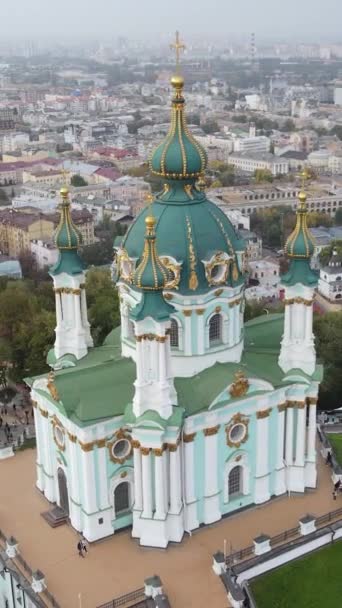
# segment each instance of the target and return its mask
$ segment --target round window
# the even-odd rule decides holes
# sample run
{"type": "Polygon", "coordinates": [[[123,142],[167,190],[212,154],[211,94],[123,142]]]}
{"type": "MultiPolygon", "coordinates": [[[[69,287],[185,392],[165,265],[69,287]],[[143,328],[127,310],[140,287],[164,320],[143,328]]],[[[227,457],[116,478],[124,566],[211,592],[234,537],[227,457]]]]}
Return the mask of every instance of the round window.
{"type": "Polygon", "coordinates": [[[246,434],[246,426],[243,424],[239,423],[234,425],[231,429],[229,433],[229,438],[233,443],[237,443],[242,441],[246,434]]]}
{"type": "Polygon", "coordinates": [[[225,273],[226,267],[224,264],[218,264],[214,265],[211,271],[210,276],[212,281],[217,282],[223,279],[225,273]]]}
{"type": "Polygon", "coordinates": [[[58,445],[59,446],[63,448],[65,444],[65,436],[63,431],[59,426],[55,426],[54,433],[56,442],[58,445]]]}
{"type": "Polygon", "coordinates": [[[126,458],[130,453],[131,449],[131,445],[129,440],[125,439],[120,439],[113,444],[112,449],[112,453],[115,458],[119,459],[126,458]]]}

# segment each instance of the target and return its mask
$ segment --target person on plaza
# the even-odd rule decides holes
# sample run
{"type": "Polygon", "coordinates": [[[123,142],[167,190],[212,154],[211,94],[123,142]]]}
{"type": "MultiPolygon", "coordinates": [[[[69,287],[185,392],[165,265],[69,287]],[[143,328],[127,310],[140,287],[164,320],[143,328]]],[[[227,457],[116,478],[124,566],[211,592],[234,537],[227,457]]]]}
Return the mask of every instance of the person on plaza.
{"type": "Polygon", "coordinates": [[[3,421],[3,419],[0,415],[0,429],[2,427],[3,421]]]}
{"type": "Polygon", "coordinates": [[[84,557],[83,552],[82,539],[80,539],[77,544],[77,548],[79,556],[84,557]]]}
{"type": "Polygon", "coordinates": [[[326,458],[326,463],[327,465],[331,465],[332,463],[332,457],[331,450],[328,450],[326,458]]]}
{"type": "Polygon", "coordinates": [[[88,548],[85,540],[83,539],[82,538],[81,542],[83,554],[86,554],[88,552],[88,548]]]}

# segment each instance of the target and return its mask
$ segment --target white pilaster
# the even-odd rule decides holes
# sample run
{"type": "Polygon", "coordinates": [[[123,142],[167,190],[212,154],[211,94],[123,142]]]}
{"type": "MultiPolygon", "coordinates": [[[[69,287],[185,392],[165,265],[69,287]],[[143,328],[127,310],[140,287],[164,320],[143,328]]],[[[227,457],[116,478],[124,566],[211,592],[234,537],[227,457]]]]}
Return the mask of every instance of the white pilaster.
{"type": "Polygon", "coordinates": [[[275,490],[275,494],[279,495],[283,494],[286,490],[286,472],[284,464],[284,450],[285,428],[285,404],[281,404],[278,408],[277,417],[277,428],[276,467],[275,490]]]}
{"type": "Polygon", "coordinates": [[[85,449],[81,449],[81,462],[83,485],[83,506],[84,510],[87,514],[91,514],[98,511],[97,503],[96,498],[96,483],[95,478],[94,455],[93,449],[86,451],[85,449]]]}
{"type": "Polygon", "coordinates": [[[191,330],[192,316],[189,312],[191,313],[194,311],[187,311],[187,310],[183,312],[185,312],[184,321],[184,354],[187,355],[191,355],[192,353],[192,346],[191,342],[192,334],[191,330]]]}
{"type": "Polygon", "coordinates": [[[162,455],[163,451],[162,449],[155,449],[154,452],[155,474],[155,495],[156,507],[155,518],[164,520],[166,515],[165,501],[164,482],[164,472],[163,459],[162,455]]]}
{"type": "Polygon", "coordinates": [[[291,490],[299,492],[303,492],[305,487],[305,481],[304,477],[305,469],[304,469],[306,430],[305,426],[306,416],[305,404],[303,402],[297,409],[296,439],[296,445],[295,462],[291,474],[291,490]]]}
{"type": "Polygon", "coordinates": [[[41,428],[43,439],[44,466],[45,478],[45,484],[44,493],[47,499],[51,502],[55,502],[56,498],[55,485],[55,470],[53,466],[52,456],[52,452],[54,444],[52,439],[51,426],[48,416],[48,412],[42,409],[40,410],[41,420],[41,428]]]}
{"type": "Polygon", "coordinates": [[[204,440],[205,447],[204,452],[204,477],[205,481],[204,500],[204,523],[208,524],[221,519],[222,515],[220,509],[220,494],[218,486],[218,437],[219,425],[204,430],[205,439],[204,440]]]}
{"type": "Polygon", "coordinates": [[[293,406],[287,407],[286,414],[286,449],[285,447],[286,453],[286,463],[288,467],[293,465],[293,417],[294,419],[293,412],[293,406]]]}
{"type": "Polygon", "coordinates": [[[197,502],[195,486],[195,433],[191,433],[183,436],[184,462],[185,487],[186,527],[187,530],[192,530],[198,527],[199,523],[197,513],[197,502]]]}
{"type": "Polygon", "coordinates": [[[69,439],[68,444],[70,463],[69,461],[70,479],[71,484],[70,491],[70,496],[69,505],[71,522],[74,528],[79,531],[82,531],[81,516],[80,483],[77,456],[78,447],[77,445],[75,436],[69,434],[69,439]]]}
{"type": "Polygon", "coordinates": [[[152,494],[152,486],[151,463],[151,452],[149,448],[141,448],[142,458],[142,477],[143,499],[143,512],[142,517],[148,519],[152,518],[153,505],[152,494]]]}
{"type": "Polygon", "coordinates": [[[37,406],[37,402],[35,402],[34,413],[35,432],[37,441],[36,442],[36,465],[37,479],[36,484],[39,490],[43,492],[45,487],[45,477],[43,471],[43,449],[44,442],[41,430],[41,415],[37,406]]]}
{"type": "Polygon", "coordinates": [[[196,354],[200,355],[204,354],[205,350],[205,335],[204,314],[204,309],[199,309],[196,311],[197,315],[197,345],[198,353],[196,354]]]}
{"type": "Polygon", "coordinates": [[[143,509],[143,504],[142,481],[142,457],[140,449],[140,444],[136,443],[133,450],[134,474],[134,496],[135,500],[134,505],[134,509],[140,511],[143,509]]]}
{"type": "Polygon", "coordinates": [[[179,445],[169,445],[170,471],[170,513],[178,515],[181,509],[181,478],[180,455],[180,450],[179,445]]]}
{"type": "Polygon", "coordinates": [[[305,485],[312,488],[316,487],[317,480],[316,457],[316,400],[311,398],[309,408],[309,424],[307,434],[307,454],[305,466],[305,485]]]}
{"type": "Polygon", "coordinates": [[[257,436],[256,470],[255,487],[255,503],[259,504],[269,500],[270,496],[269,481],[269,458],[268,454],[269,450],[269,410],[265,410],[263,411],[257,412],[256,432],[257,436]]]}

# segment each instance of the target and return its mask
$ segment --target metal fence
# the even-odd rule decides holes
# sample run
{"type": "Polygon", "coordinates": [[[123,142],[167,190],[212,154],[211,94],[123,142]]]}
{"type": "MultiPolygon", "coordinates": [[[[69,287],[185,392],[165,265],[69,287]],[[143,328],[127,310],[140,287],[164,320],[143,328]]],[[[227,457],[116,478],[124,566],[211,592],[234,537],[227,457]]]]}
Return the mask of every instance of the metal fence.
{"type": "Polygon", "coordinates": [[[117,608],[122,607],[129,608],[133,608],[139,605],[143,607],[143,602],[146,598],[145,593],[145,588],[143,587],[121,596],[97,607],[98,608],[117,608]],[[135,601],[138,600],[138,602],[135,601]]]}
{"type": "MultiPolygon", "coordinates": [[[[270,537],[270,543],[271,547],[285,543],[289,540],[294,538],[300,536],[300,530],[299,526],[296,526],[272,537],[270,537]]],[[[226,565],[230,566],[254,555],[254,545],[251,545],[243,549],[233,552],[226,556],[226,565]]],[[[316,528],[324,527],[327,524],[342,517],[342,508],[340,508],[315,518],[316,528]]]]}

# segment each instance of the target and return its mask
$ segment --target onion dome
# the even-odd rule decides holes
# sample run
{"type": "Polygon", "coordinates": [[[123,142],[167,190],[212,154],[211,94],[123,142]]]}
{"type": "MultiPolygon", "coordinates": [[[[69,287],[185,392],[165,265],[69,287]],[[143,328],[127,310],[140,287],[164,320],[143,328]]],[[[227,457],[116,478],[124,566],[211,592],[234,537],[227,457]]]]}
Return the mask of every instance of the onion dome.
{"type": "Polygon", "coordinates": [[[70,210],[69,192],[66,187],[62,187],[60,191],[61,198],[60,211],[60,220],[55,232],[54,239],[56,246],[59,250],[59,256],[55,265],[51,267],[50,274],[54,276],[63,272],[72,275],[81,273],[85,270],[85,265],[78,255],[78,248],[82,241],[82,237],[80,233],[73,223],[70,210]]]}
{"type": "Polygon", "coordinates": [[[174,95],[172,100],[171,123],[169,131],[165,139],[161,142],[152,155],[150,162],[150,168],[153,174],[172,180],[179,180],[196,179],[203,173],[207,165],[207,156],[205,150],[195,139],[188,129],[186,122],[184,110],[185,102],[183,95],[184,80],[182,76],[177,74],[171,78],[171,84],[174,89],[174,95]]]}
{"type": "Polygon", "coordinates": [[[308,259],[314,254],[314,241],[307,226],[307,214],[308,212],[306,203],[307,197],[305,192],[301,191],[299,194],[299,199],[300,203],[297,210],[297,219],[295,228],[288,238],[285,247],[285,253],[289,258],[308,259]]]}
{"type": "Polygon", "coordinates": [[[70,202],[68,197],[69,193],[68,189],[65,187],[61,187],[60,194],[62,199],[60,207],[61,212],[60,216],[60,220],[54,235],[55,244],[59,250],[70,250],[75,249],[77,250],[82,241],[82,238],[80,233],[74,225],[72,221],[70,210],[70,202]]]}
{"type": "Polygon", "coordinates": [[[144,293],[140,302],[131,312],[131,318],[137,321],[149,316],[157,320],[163,320],[168,319],[174,308],[164,300],[162,292],[167,282],[171,280],[171,275],[169,271],[162,263],[157,254],[155,244],[156,238],[155,231],[156,219],[150,215],[145,218],[146,230],[144,248],[141,260],[133,276],[133,285],[144,293]]]}
{"type": "Polygon", "coordinates": [[[299,283],[307,286],[314,287],[318,281],[318,273],[310,268],[310,259],[314,252],[314,240],[307,226],[307,214],[308,212],[306,203],[307,197],[306,193],[302,191],[298,194],[300,203],[297,210],[297,219],[295,228],[288,238],[285,247],[285,252],[290,260],[290,266],[288,272],[281,277],[281,283],[287,286],[292,286],[299,283]]]}

